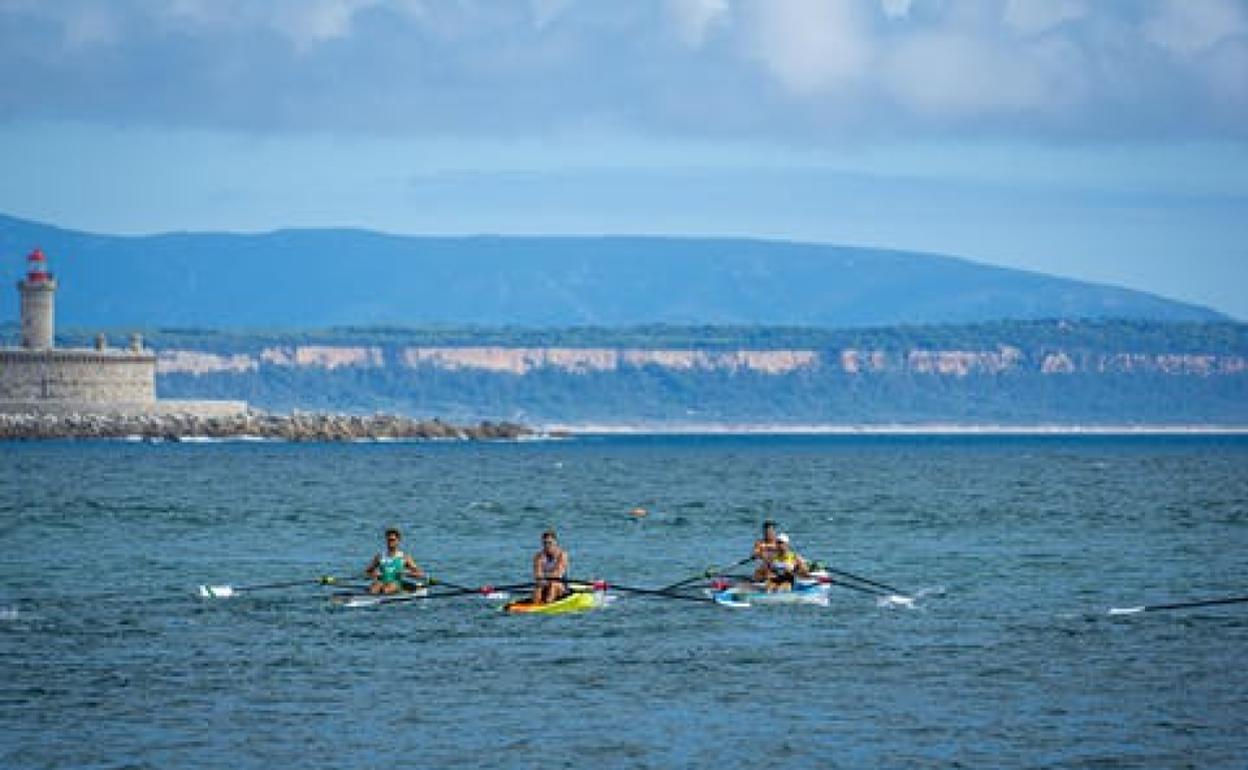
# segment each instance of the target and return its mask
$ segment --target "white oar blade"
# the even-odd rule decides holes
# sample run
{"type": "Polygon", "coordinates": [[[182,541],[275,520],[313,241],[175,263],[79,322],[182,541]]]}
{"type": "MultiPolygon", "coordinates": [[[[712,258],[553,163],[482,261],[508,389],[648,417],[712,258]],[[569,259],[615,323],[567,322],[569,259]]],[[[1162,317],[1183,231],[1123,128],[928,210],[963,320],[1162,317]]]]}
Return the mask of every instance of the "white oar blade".
{"type": "Polygon", "coordinates": [[[1108,614],[1113,616],[1122,615],[1127,615],[1141,613],[1145,611],[1145,606],[1136,606],[1138,607],[1116,608],[1110,608],[1108,614]]]}
{"type": "Polygon", "coordinates": [[[896,594],[888,594],[890,595],[879,597],[878,604],[882,607],[898,607],[912,609],[915,607],[915,598],[896,594]]]}
{"type": "Polygon", "coordinates": [[[225,585],[213,586],[201,585],[199,588],[199,595],[204,598],[228,598],[234,596],[234,590],[231,586],[225,585]]]}

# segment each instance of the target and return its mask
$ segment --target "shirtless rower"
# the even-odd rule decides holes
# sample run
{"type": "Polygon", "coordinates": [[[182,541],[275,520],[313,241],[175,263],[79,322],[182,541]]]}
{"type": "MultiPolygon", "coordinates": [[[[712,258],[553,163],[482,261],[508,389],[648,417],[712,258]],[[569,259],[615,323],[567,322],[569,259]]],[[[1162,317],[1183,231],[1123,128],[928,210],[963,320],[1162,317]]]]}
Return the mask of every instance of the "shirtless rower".
{"type": "Polygon", "coordinates": [[[556,601],[567,593],[567,589],[564,580],[567,575],[569,560],[567,552],[560,547],[554,530],[547,530],[542,535],[542,548],[533,556],[533,574],[535,585],[532,601],[535,604],[544,604],[556,601]]]}

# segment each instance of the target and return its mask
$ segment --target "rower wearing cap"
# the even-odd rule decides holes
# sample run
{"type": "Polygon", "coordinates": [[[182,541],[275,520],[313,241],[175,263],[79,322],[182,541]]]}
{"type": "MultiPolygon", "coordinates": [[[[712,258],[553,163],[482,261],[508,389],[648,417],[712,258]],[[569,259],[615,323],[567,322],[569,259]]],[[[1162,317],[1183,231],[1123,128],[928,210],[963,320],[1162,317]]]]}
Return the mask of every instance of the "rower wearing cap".
{"type": "Polygon", "coordinates": [[[778,549],[777,542],[777,527],[775,521],[768,519],[763,522],[762,529],[762,537],[754,543],[752,558],[760,562],[754,573],[753,579],[758,582],[766,581],[769,573],[768,564],[774,557],[778,549]]]}
{"type": "Polygon", "coordinates": [[[790,537],[785,533],[780,533],[776,539],[776,552],[773,558],[767,563],[768,573],[766,580],[767,591],[788,590],[793,588],[797,576],[809,576],[810,571],[806,562],[790,545],[790,537]]]}
{"type": "Polygon", "coordinates": [[[385,530],[385,550],[375,554],[364,573],[373,580],[368,589],[370,594],[391,594],[402,590],[404,576],[419,579],[425,577],[425,573],[414,561],[411,556],[399,549],[401,534],[397,528],[392,527],[385,530]]]}
{"type": "Polygon", "coordinates": [[[535,604],[544,604],[553,602],[561,598],[567,591],[565,581],[569,565],[568,553],[559,546],[556,532],[552,529],[542,533],[542,548],[534,555],[533,562],[534,592],[531,601],[535,604]]]}

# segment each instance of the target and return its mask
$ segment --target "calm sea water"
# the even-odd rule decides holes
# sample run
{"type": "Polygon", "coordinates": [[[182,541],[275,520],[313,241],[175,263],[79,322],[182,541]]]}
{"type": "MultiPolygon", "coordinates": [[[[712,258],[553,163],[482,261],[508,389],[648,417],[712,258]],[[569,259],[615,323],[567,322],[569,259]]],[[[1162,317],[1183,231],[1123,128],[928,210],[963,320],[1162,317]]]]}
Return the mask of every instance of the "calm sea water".
{"type": "Polygon", "coordinates": [[[1248,766],[1248,605],[1109,618],[1107,607],[1248,593],[1248,440],[1237,438],[630,437],[545,443],[360,445],[45,443],[0,446],[0,764],[3,768],[292,767],[682,767],[686,766],[1236,768],[1248,766]],[[777,517],[804,554],[924,595],[914,610],[881,607],[865,594],[835,588],[831,607],[731,608],[628,596],[601,612],[563,617],[505,616],[477,597],[361,610],[331,609],[317,585],[223,600],[200,600],[196,586],[300,579],[359,570],[377,548],[383,526],[398,524],[417,560],[447,580],[473,585],[523,580],[541,529],[555,524],[572,555],[575,575],[656,586],[745,556],[764,516],[777,517]],[[640,522],[626,515],[636,505],[652,512],[640,522]]]}

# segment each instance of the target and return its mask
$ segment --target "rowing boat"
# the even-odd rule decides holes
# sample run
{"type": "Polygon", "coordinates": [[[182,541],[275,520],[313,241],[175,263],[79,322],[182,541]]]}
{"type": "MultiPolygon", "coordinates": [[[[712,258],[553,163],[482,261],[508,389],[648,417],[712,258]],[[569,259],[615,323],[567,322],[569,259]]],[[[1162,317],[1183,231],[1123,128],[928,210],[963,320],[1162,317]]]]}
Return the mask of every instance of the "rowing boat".
{"type": "Polygon", "coordinates": [[[354,608],[371,607],[406,599],[422,598],[428,596],[428,588],[422,585],[405,585],[403,589],[395,593],[385,594],[374,594],[362,592],[344,592],[332,594],[329,598],[332,605],[345,608],[354,608]]]}
{"type": "Polygon", "coordinates": [[[830,584],[819,580],[799,580],[792,589],[785,590],[767,591],[763,584],[755,583],[745,583],[718,590],[712,589],[707,592],[719,604],[727,606],[742,607],[758,605],[787,604],[810,604],[824,606],[828,605],[830,584]]]}
{"type": "Polygon", "coordinates": [[[583,612],[605,606],[607,601],[606,592],[600,591],[574,592],[556,601],[542,604],[537,604],[530,601],[521,601],[511,602],[503,606],[503,611],[510,613],[545,614],[565,614],[583,612]]]}

